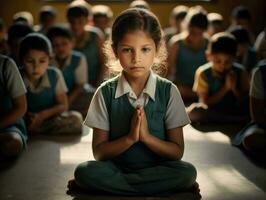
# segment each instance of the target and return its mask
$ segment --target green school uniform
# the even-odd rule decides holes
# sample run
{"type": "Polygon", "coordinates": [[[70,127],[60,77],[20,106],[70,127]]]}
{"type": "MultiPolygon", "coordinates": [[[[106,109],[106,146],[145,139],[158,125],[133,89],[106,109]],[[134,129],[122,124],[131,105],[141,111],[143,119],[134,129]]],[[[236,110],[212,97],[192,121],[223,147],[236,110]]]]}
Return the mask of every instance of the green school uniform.
{"type": "Polygon", "coordinates": [[[178,54],[176,58],[176,73],[177,81],[188,86],[192,88],[194,81],[194,79],[195,73],[199,66],[203,65],[207,62],[206,58],[205,53],[207,46],[207,39],[206,41],[206,45],[202,48],[196,51],[191,49],[186,45],[184,40],[180,40],[179,42],[178,40],[179,47],[178,54]]]}
{"type": "MultiPolygon", "coordinates": [[[[122,195],[136,196],[143,195],[164,195],[173,193],[190,187],[195,183],[196,175],[196,169],[189,163],[178,160],[170,160],[157,155],[140,141],[121,154],[114,158],[108,161],[90,161],[80,164],[75,171],[75,179],[80,186],[89,189],[122,195]]],[[[119,98],[115,98],[115,94],[117,86],[117,78],[107,82],[101,89],[109,116],[110,124],[109,139],[112,141],[128,134],[130,126],[131,119],[135,108],[129,102],[127,95],[123,95],[119,98]]],[[[170,94],[171,83],[165,79],[158,77],[156,84],[155,101],[150,99],[144,107],[150,132],[154,136],[162,140],[166,140],[166,129],[164,119],[170,94]]]]}
{"type": "Polygon", "coordinates": [[[81,44],[76,46],[75,49],[76,50],[83,53],[85,56],[87,60],[88,68],[88,83],[89,83],[94,86],[97,86],[97,78],[99,75],[101,66],[99,58],[97,40],[97,34],[95,30],[93,29],[89,29],[91,30],[86,30],[86,35],[85,33],[84,41],[81,42],[81,44]]]}

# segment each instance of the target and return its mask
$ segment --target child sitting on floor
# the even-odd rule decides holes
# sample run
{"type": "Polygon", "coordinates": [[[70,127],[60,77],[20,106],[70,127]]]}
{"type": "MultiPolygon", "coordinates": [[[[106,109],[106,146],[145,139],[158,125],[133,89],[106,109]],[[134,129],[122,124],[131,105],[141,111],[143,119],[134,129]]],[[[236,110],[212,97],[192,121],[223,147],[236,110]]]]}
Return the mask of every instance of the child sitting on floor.
{"type": "Polygon", "coordinates": [[[232,122],[236,121],[241,122],[248,120],[248,106],[247,101],[248,97],[249,83],[248,75],[244,68],[238,64],[234,62],[237,50],[237,46],[236,39],[230,33],[221,32],[212,36],[207,53],[208,63],[198,68],[196,72],[193,90],[199,95],[199,101],[205,105],[198,107],[198,105],[192,104],[189,108],[189,115],[192,122],[232,122]]]}
{"type": "Polygon", "coordinates": [[[0,157],[11,157],[19,155],[26,146],[26,142],[27,138],[26,128],[24,122],[22,118],[26,112],[27,107],[25,94],[26,90],[22,79],[17,67],[14,62],[9,58],[0,54],[0,157]]]}
{"type": "Polygon", "coordinates": [[[254,69],[252,76],[250,94],[250,112],[252,121],[248,124],[237,134],[233,140],[233,144],[236,146],[242,146],[246,150],[261,159],[261,158],[265,160],[266,144],[266,86],[266,58],[258,63],[258,67],[254,69]]]}
{"type": "Polygon", "coordinates": [[[73,47],[73,37],[69,29],[65,27],[57,25],[52,27],[48,30],[47,35],[51,42],[55,53],[53,64],[61,70],[68,89],[68,102],[70,109],[77,110],[82,113],[87,111],[89,104],[89,98],[84,89],[84,87],[87,82],[87,62],[85,56],[81,53],[72,49],[73,47]]]}
{"type": "Polygon", "coordinates": [[[65,112],[68,108],[68,104],[66,92],[67,92],[67,88],[61,72],[56,67],[48,67],[52,51],[50,42],[45,36],[39,33],[33,33],[28,35],[21,41],[19,53],[19,57],[23,65],[22,74],[26,87],[28,91],[26,95],[27,97],[28,108],[27,113],[27,121],[28,129],[31,134],[39,133],[56,134],[81,134],[81,125],[82,117],[80,113],[72,111],[65,112]]]}
{"type": "Polygon", "coordinates": [[[75,180],[69,181],[69,189],[80,188],[89,191],[107,192],[113,194],[133,196],[148,195],[169,195],[177,192],[190,190],[198,194],[199,190],[196,181],[196,169],[189,163],[181,161],[184,151],[183,127],[190,122],[179,92],[175,85],[169,81],[155,74],[152,69],[158,69],[164,67],[163,62],[167,56],[163,56],[166,51],[164,46],[162,30],[158,20],[155,15],[145,9],[134,8],[122,12],[115,21],[112,28],[112,40],[106,48],[107,57],[111,59],[109,64],[119,69],[119,75],[103,83],[96,92],[92,101],[84,124],[93,128],[93,137],[92,148],[96,161],[90,161],[82,163],[75,170],[75,180]]]}

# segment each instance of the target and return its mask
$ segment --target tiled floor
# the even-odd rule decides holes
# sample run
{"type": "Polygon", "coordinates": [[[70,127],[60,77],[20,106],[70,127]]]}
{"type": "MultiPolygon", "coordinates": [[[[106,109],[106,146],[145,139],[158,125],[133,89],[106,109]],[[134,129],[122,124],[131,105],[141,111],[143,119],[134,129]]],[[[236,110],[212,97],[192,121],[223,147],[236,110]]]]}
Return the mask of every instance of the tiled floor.
{"type": "MultiPolygon", "coordinates": [[[[43,136],[34,138],[29,142],[28,149],[18,160],[8,166],[2,166],[0,173],[0,200],[95,200],[103,200],[107,199],[118,200],[163,200],[181,199],[184,200],[196,199],[193,195],[187,194],[179,194],[169,197],[124,197],[87,195],[83,194],[72,196],[66,194],[67,189],[66,187],[68,180],[73,177],[73,171],[78,163],[88,160],[93,159],[91,148],[91,135],[87,133],[81,137],[53,137],[43,136]]],[[[233,127],[228,127],[227,130],[223,130],[224,133],[217,131],[217,127],[212,127],[206,126],[198,130],[189,125],[184,128],[184,132],[186,144],[184,159],[194,164],[198,171],[198,182],[200,185],[202,199],[211,200],[262,200],[266,199],[266,172],[265,168],[257,166],[251,161],[238,149],[230,145],[229,135],[234,132],[233,127]]]]}

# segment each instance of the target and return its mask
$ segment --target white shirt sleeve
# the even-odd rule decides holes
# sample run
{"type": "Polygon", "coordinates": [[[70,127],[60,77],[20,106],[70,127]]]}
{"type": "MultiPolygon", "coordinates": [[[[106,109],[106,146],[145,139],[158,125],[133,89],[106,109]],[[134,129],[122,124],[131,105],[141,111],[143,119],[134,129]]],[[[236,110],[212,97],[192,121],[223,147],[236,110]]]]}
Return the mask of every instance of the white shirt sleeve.
{"type": "Polygon", "coordinates": [[[95,93],[90,104],[87,115],[84,122],[84,125],[88,126],[88,127],[101,129],[107,131],[111,130],[110,129],[109,120],[109,116],[105,103],[104,98],[101,91],[101,88],[98,88],[95,93]]]}
{"type": "Polygon", "coordinates": [[[56,72],[57,77],[57,81],[55,89],[56,94],[68,93],[66,92],[68,92],[68,88],[67,87],[64,79],[63,76],[62,72],[59,69],[55,68],[54,68],[56,72]]]}
{"type": "Polygon", "coordinates": [[[250,96],[258,99],[263,99],[261,100],[265,99],[265,90],[263,84],[262,75],[259,69],[260,68],[255,68],[252,74],[250,89],[250,96]]]}
{"type": "Polygon", "coordinates": [[[16,65],[13,60],[9,59],[8,60],[6,63],[5,70],[4,68],[5,73],[4,75],[6,78],[7,89],[11,97],[14,98],[18,97],[25,94],[26,93],[26,89],[23,81],[19,71],[16,65]]]}
{"type": "Polygon", "coordinates": [[[190,123],[190,120],[186,112],[184,104],[179,91],[175,85],[173,84],[172,84],[170,92],[170,98],[168,103],[167,108],[165,119],[166,127],[167,130],[179,127],[182,127],[190,123]]]}
{"type": "Polygon", "coordinates": [[[80,59],[79,65],[77,67],[75,71],[75,82],[78,84],[82,85],[86,83],[87,83],[88,78],[87,75],[88,77],[87,61],[84,55],[82,55],[80,59]]]}

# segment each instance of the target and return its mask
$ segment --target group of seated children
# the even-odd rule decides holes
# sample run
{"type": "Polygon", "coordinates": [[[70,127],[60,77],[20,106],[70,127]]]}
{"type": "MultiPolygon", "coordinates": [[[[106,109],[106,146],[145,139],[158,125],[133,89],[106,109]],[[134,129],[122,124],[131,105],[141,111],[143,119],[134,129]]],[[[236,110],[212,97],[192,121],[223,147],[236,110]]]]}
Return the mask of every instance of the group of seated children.
{"type": "MultiPolygon", "coordinates": [[[[250,152],[265,152],[266,142],[266,43],[265,32],[257,46],[257,53],[252,47],[252,32],[247,23],[241,24],[244,20],[250,20],[243,6],[233,11],[234,25],[227,31],[223,30],[223,17],[217,13],[208,14],[202,7],[198,6],[189,9],[183,6],[174,9],[171,18],[173,26],[164,35],[157,17],[152,13],[148,4],[144,1],[135,1],[130,4],[131,8],[124,11],[118,16],[110,29],[112,13],[108,7],[102,6],[92,8],[86,1],[76,0],[68,5],[66,18],[71,28],[55,24],[56,11],[48,7],[43,8],[40,16],[41,25],[33,27],[32,19],[22,19],[20,15],[16,16],[16,22],[8,30],[9,57],[0,54],[0,157],[13,157],[19,155],[26,146],[27,132],[31,135],[42,133],[53,135],[68,134],[81,134],[83,117],[88,110],[85,124],[93,129],[92,149],[97,161],[91,161],[80,164],[75,171],[75,179],[69,182],[69,189],[81,189],[133,196],[140,195],[154,195],[171,194],[178,191],[186,191],[199,192],[194,165],[181,161],[184,150],[183,132],[182,127],[189,123],[233,123],[237,122],[248,123],[236,136],[233,140],[234,145],[243,147],[250,152]],[[109,65],[119,70],[119,75],[109,81],[102,83],[107,73],[104,57],[109,65]],[[171,81],[154,74],[162,69],[168,60],[168,72],[163,74],[171,81]],[[88,91],[93,91],[101,84],[94,95],[89,108],[90,98],[88,91]],[[109,40],[105,46],[105,58],[102,49],[104,40],[109,40]]],[[[5,54],[3,43],[0,39],[0,51],[5,54]]],[[[0,33],[3,28],[0,20],[0,33]]]]}

